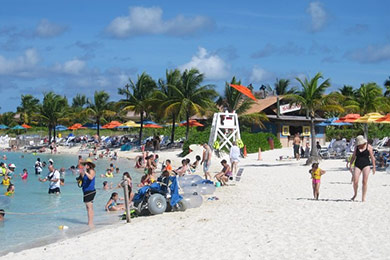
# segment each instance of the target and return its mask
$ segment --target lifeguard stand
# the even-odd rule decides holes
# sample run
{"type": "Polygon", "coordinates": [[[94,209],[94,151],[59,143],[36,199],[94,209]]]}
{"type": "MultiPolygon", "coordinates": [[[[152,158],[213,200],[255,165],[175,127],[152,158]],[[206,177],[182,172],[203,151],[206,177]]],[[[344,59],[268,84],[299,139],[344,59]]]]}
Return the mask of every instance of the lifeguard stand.
{"type": "Polygon", "coordinates": [[[214,147],[214,143],[218,140],[219,144],[220,144],[219,149],[220,150],[226,146],[228,150],[233,146],[232,142],[241,139],[240,134],[239,123],[237,114],[235,112],[231,113],[227,111],[225,112],[214,113],[213,120],[209,140],[209,145],[212,149],[214,147]]]}

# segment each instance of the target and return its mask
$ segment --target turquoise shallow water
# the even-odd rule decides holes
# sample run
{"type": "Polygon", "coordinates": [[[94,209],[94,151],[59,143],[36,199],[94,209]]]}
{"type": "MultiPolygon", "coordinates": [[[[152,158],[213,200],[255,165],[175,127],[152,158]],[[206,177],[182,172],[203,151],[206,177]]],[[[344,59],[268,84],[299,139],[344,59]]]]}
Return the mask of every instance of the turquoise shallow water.
{"type": "MultiPolygon", "coordinates": [[[[6,187],[0,184],[0,208],[5,209],[6,213],[5,221],[0,224],[0,238],[3,241],[0,246],[0,256],[10,251],[14,251],[40,244],[54,241],[87,231],[87,219],[85,205],[82,200],[83,198],[82,191],[77,185],[74,175],[69,171],[66,172],[65,179],[65,186],[61,186],[61,195],[49,195],[48,190],[49,182],[43,183],[39,182],[34,170],[34,164],[37,157],[46,162],[51,158],[54,160],[54,164],[57,169],[63,167],[67,168],[77,163],[77,155],[72,156],[66,155],[49,155],[41,154],[37,155],[16,153],[5,153],[7,156],[6,164],[14,163],[17,167],[15,173],[19,175],[24,168],[28,169],[29,175],[27,180],[21,180],[20,176],[14,176],[12,182],[15,186],[15,193],[13,197],[7,197],[2,195],[6,192],[6,187]],[[64,224],[70,228],[67,230],[61,230],[57,227],[64,224]],[[23,154],[24,158],[20,158],[23,154]]],[[[97,175],[96,182],[97,193],[94,202],[95,221],[96,228],[102,227],[108,224],[118,223],[120,213],[109,213],[104,211],[104,207],[110,196],[113,190],[106,191],[102,190],[102,183],[106,180],[113,183],[114,187],[121,181],[121,175],[113,178],[101,178],[100,174],[104,173],[110,162],[106,159],[101,159],[96,162],[97,175]]],[[[134,185],[138,183],[142,175],[133,169],[134,162],[124,159],[113,162],[115,166],[120,168],[121,174],[126,171],[130,172],[134,185]]],[[[123,197],[123,189],[116,189],[120,196],[123,197]]],[[[46,166],[41,177],[45,177],[48,171],[46,166]]]]}

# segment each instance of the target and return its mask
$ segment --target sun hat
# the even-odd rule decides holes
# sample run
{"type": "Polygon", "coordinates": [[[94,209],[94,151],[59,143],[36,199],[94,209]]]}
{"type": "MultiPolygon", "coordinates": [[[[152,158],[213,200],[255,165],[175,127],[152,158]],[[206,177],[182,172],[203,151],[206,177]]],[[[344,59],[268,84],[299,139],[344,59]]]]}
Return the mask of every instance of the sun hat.
{"type": "Polygon", "coordinates": [[[15,164],[12,163],[7,166],[10,168],[16,168],[15,164]]]}
{"type": "Polygon", "coordinates": [[[368,142],[367,141],[362,135],[360,135],[356,137],[356,144],[357,146],[362,145],[368,142]]]}
{"type": "Polygon", "coordinates": [[[93,168],[97,167],[96,166],[94,162],[93,164],[93,161],[89,158],[88,158],[84,161],[80,163],[83,165],[88,164],[93,168]]]}
{"type": "Polygon", "coordinates": [[[53,159],[50,158],[48,161],[52,163],[54,163],[53,159]]]}

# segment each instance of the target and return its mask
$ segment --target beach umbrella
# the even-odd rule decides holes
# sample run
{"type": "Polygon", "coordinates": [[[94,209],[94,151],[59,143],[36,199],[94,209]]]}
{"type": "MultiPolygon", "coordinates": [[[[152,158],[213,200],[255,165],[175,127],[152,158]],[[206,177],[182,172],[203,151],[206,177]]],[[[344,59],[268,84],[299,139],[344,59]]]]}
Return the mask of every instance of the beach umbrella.
{"type": "Polygon", "coordinates": [[[117,128],[122,129],[124,129],[134,127],[140,127],[140,124],[138,124],[131,120],[130,120],[126,122],[117,127],[117,128]]]}
{"type": "Polygon", "coordinates": [[[9,127],[3,124],[0,125],[0,130],[8,129],[9,127]]]}
{"type": "MultiPolygon", "coordinates": [[[[98,125],[96,124],[90,123],[86,123],[88,124],[84,124],[83,127],[91,129],[96,130],[98,125]]],[[[98,127],[101,128],[102,128],[102,126],[98,127]]]]}
{"type": "Polygon", "coordinates": [[[359,114],[347,114],[346,116],[342,117],[335,121],[337,123],[352,123],[361,117],[360,116],[359,114]]]}
{"type": "Polygon", "coordinates": [[[378,113],[374,112],[375,113],[369,113],[355,120],[354,123],[376,123],[376,119],[377,120],[384,117],[384,116],[378,113]]]}
{"type": "Polygon", "coordinates": [[[375,113],[369,113],[365,115],[354,121],[354,123],[363,123],[364,125],[364,135],[366,139],[368,136],[368,123],[375,123],[376,121],[377,120],[383,117],[384,116],[378,113],[374,112],[375,113]]]}
{"type": "Polygon", "coordinates": [[[163,127],[157,124],[146,124],[142,127],[147,128],[163,128],[163,127]]]}
{"type": "Polygon", "coordinates": [[[231,84],[229,85],[234,88],[240,92],[241,93],[247,96],[255,101],[256,101],[256,99],[253,94],[251,90],[248,88],[244,86],[240,85],[237,85],[231,84]]]}
{"type": "MultiPolygon", "coordinates": [[[[143,125],[149,125],[147,124],[155,125],[159,125],[153,121],[149,120],[144,120],[143,123],[143,125]]],[[[141,122],[138,122],[136,123],[141,124],[141,122]]]]}
{"type": "Polygon", "coordinates": [[[340,120],[339,119],[338,117],[331,117],[333,118],[329,118],[322,122],[318,124],[315,125],[318,126],[341,126],[352,125],[351,123],[343,122],[336,122],[340,120]]]}
{"type": "MultiPolygon", "coordinates": [[[[200,126],[200,127],[204,126],[204,125],[195,120],[189,120],[189,126],[192,127],[196,127],[200,126]]],[[[187,126],[187,121],[182,121],[181,123],[180,121],[180,126],[187,126]]]]}
{"type": "Polygon", "coordinates": [[[117,127],[123,124],[117,121],[111,121],[111,122],[101,127],[104,129],[112,129],[117,127]]]}
{"type": "Polygon", "coordinates": [[[390,114],[388,114],[380,118],[375,121],[377,123],[381,123],[390,124],[390,114]]]}
{"type": "Polygon", "coordinates": [[[10,129],[15,130],[22,130],[27,129],[22,126],[18,125],[10,129]]]}
{"type": "Polygon", "coordinates": [[[22,124],[21,126],[27,129],[33,128],[32,127],[26,124],[22,124]]]}
{"type": "Polygon", "coordinates": [[[60,125],[58,125],[55,127],[56,131],[64,131],[68,129],[66,126],[60,125]]]}
{"type": "Polygon", "coordinates": [[[85,129],[85,127],[84,127],[79,123],[77,123],[68,128],[70,130],[85,129]]]}

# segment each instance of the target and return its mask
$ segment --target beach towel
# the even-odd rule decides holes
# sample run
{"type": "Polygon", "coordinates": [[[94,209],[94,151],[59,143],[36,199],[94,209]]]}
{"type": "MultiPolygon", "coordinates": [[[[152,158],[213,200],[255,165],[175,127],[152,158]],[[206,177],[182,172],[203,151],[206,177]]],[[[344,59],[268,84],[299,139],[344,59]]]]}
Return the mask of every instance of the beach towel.
{"type": "Polygon", "coordinates": [[[179,194],[179,188],[176,176],[169,176],[171,183],[170,187],[171,193],[170,205],[173,206],[175,205],[183,199],[184,198],[180,195],[179,194]]]}

